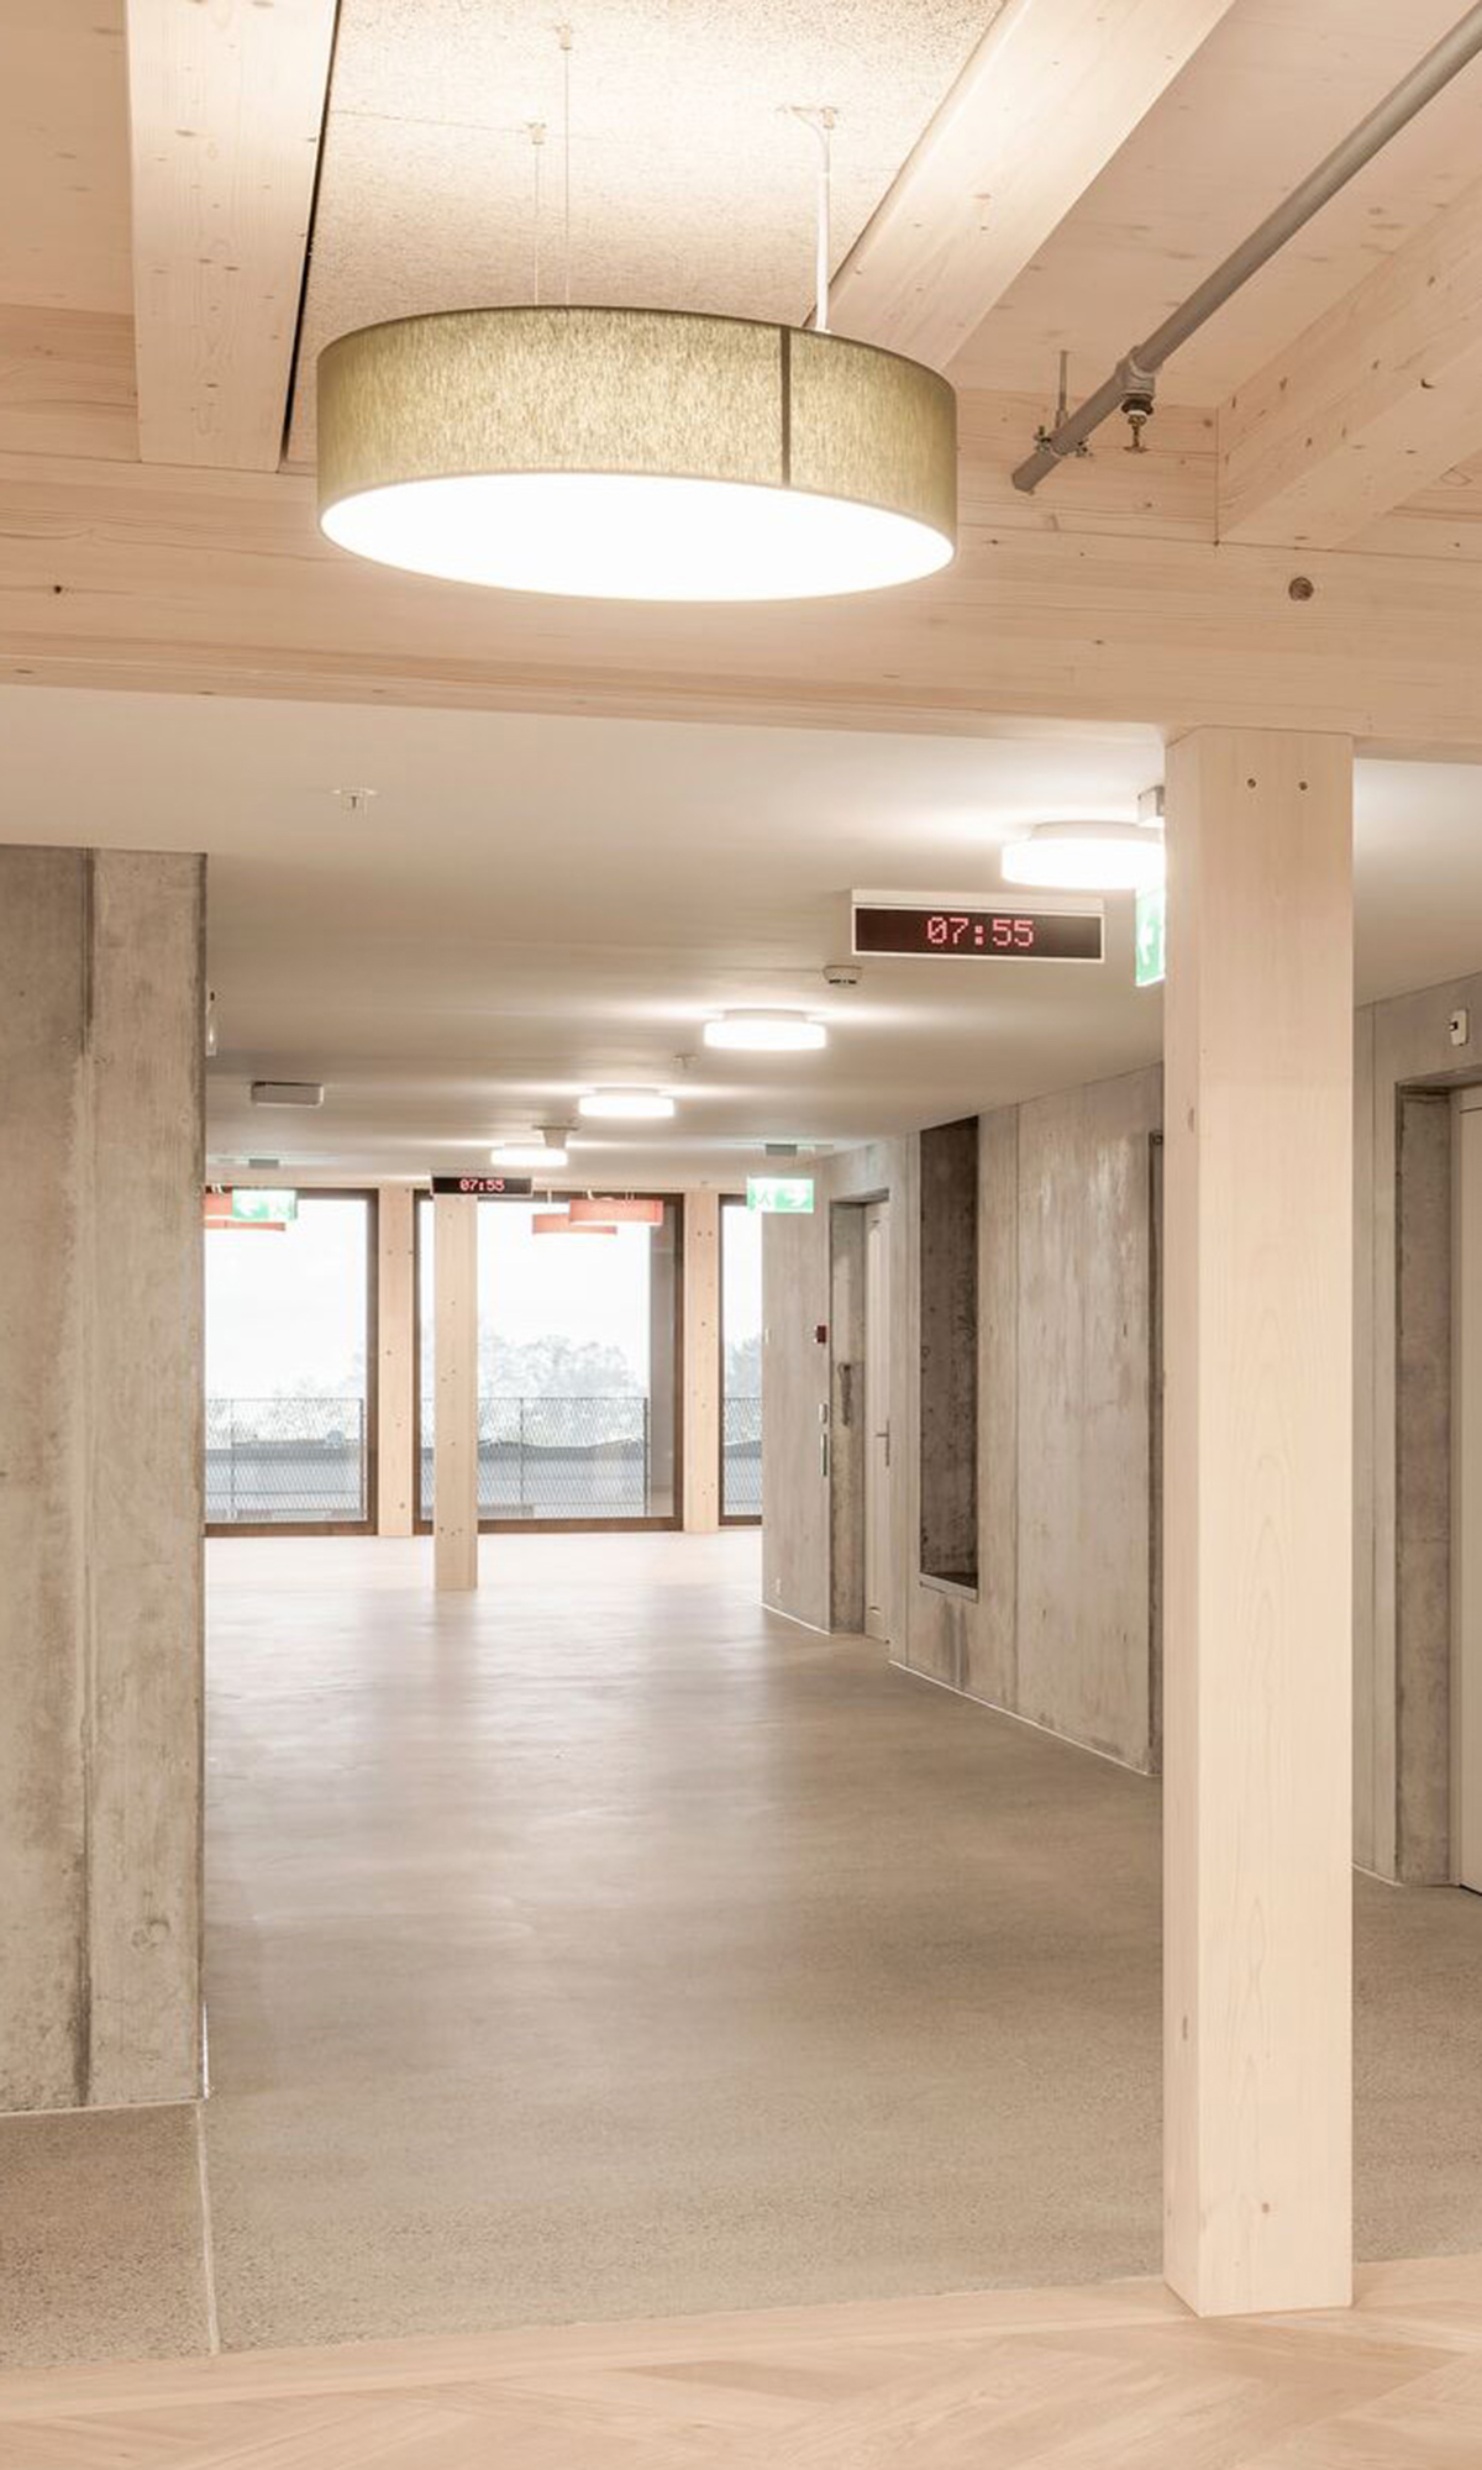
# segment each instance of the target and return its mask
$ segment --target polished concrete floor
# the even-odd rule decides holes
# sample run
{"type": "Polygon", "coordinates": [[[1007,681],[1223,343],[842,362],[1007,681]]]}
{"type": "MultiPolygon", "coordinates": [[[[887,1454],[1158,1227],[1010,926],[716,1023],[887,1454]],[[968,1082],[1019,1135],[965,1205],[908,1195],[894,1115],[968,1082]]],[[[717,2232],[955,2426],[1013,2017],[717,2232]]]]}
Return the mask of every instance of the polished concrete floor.
{"type": "MultiPolygon", "coordinates": [[[[823,1638],[759,1612],[755,1534],[489,1540],[477,1597],[434,1598],[424,1544],[235,1541],[211,1548],[209,1979],[212,2100],[192,2110],[0,2122],[0,2362],[246,2347],[1088,2280],[1156,2269],[1158,2242],[1158,1794],[1150,1783],[891,1670],[872,1644],[823,1638]]],[[[1482,2247],[1482,1901],[1359,1882],[1360,2248],[1369,2256],[1482,2247]]]]}

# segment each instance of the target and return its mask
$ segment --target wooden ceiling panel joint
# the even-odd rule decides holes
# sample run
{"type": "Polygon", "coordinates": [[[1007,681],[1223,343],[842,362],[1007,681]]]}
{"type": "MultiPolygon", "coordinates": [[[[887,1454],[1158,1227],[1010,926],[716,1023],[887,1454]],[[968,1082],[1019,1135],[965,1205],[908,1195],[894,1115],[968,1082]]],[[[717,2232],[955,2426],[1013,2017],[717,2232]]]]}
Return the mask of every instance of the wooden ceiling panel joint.
{"type": "Polygon", "coordinates": [[[135,313],[141,455],[147,462],[268,472],[277,469],[282,449],[334,33],[335,0],[211,0],[128,0],[135,313]]]}

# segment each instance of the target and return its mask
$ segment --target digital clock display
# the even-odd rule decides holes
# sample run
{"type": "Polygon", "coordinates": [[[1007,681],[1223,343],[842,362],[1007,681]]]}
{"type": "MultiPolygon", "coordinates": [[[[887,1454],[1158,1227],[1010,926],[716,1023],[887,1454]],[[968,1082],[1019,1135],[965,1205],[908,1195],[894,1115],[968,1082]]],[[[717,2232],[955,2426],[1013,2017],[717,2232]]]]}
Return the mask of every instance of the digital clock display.
{"type": "Polygon", "coordinates": [[[508,1174],[471,1174],[458,1176],[432,1176],[433,1194],[483,1198],[530,1198],[533,1193],[533,1179],[530,1175],[508,1174]]]}
{"type": "Polygon", "coordinates": [[[1021,907],[983,907],[966,903],[908,904],[855,900],[853,947],[856,954],[988,959],[1099,962],[1103,959],[1103,920],[1100,911],[1068,912],[1021,907]]]}

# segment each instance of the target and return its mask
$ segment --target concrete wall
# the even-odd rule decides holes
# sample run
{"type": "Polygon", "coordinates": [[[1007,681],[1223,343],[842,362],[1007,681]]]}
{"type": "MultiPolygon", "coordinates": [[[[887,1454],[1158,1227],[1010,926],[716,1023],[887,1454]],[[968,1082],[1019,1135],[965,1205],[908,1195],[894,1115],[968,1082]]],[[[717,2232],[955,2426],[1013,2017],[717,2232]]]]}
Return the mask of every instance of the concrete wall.
{"type": "Polygon", "coordinates": [[[186,2099],[200,2088],[202,1094],[204,866],[194,857],[0,848],[0,861],[0,1644],[0,2110],[186,2099]]]}
{"type": "Polygon", "coordinates": [[[813,1343],[813,1325],[829,1319],[832,1211],[889,1193],[893,1266],[892,1427],[898,1439],[893,1517],[896,1597],[891,1654],[943,1685],[1002,1706],[1141,1769],[1157,1756],[1150,1569],[1152,1386],[1150,1167],[1152,1136],[1159,1127],[1161,1075],[1153,1070],[984,1116],[978,1143],[978,1588],[974,1596],[934,1586],[919,1573],[919,1141],[904,1139],[830,1160],[817,1176],[819,1207],[811,1219],[769,1220],[764,1241],[766,1601],[821,1628],[849,1597],[848,1575],[831,1570],[829,1491],[818,1452],[818,1407],[830,1400],[829,1350],[813,1343]]]}
{"type": "MultiPolygon", "coordinates": [[[[906,1437],[898,1487],[901,1604],[891,1650],[914,1670],[1141,1767],[1157,1767],[1159,1747],[1157,1418],[1149,1176],[1161,1113],[1161,1075],[1150,1071],[982,1117],[979,1160],[979,1591],[971,1602],[921,1584],[916,1556],[916,1142],[899,1141],[831,1160],[818,1176],[821,1201],[888,1190],[896,1200],[895,1430],[906,1437]]],[[[1355,1860],[1379,1874],[1419,1883],[1450,1878],[1450,1134],[1448,1093],[1482,1080],[1482,973],[1359,1010],[1355,1022],[1354,1234],[1355,1238],[1355,1860]],[[1470,1014],[1470,1038],[1454,1046],[1449,1021],[1459,1009],[1470,1014]]],[[[830,1585],[829,1503],[817,1456],[817,1405],[828,1397],[828,1365],[810,1330],[829,1310],[828,1208],[812,1219],[769,1224],[766,1452],[768,1601],[820,1626],[849,1607],[848,1586],[830,1585]]]]}

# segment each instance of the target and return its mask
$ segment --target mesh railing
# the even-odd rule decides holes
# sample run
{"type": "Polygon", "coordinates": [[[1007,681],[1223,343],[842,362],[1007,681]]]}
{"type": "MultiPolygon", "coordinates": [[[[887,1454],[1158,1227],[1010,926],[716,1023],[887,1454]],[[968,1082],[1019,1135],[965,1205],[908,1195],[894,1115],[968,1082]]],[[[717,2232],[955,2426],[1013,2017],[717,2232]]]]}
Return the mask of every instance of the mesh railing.
{"type": "Polygon", "coordinates": [[[760,1516],[762,1509],[762,1400],[753,1395],[728,1395],[723,1402],[722,1510],[727,1517],[760,1516]]]}
{"type": "MultiPolygon", "coordinates": [[[[649,1512],[649,1401],[643,1397],[484,1397],[479,1400],[478,1499],[481,1518],[577,1519],[640,1518],[649,1512]]],[[[423,1517],[431,1517],[433,1507],[433,1400],[422,1398],[420,1485],[423,1517]]]]}
{"type": "Polygon", "coordinates": [[[367,1517],[366,1401],[356,1398],[289,1397],[272,1399],[207,1397],[206,1404],[205,1488],[208,1525],[346,1523],[363,1521],[367,1517]]]}

